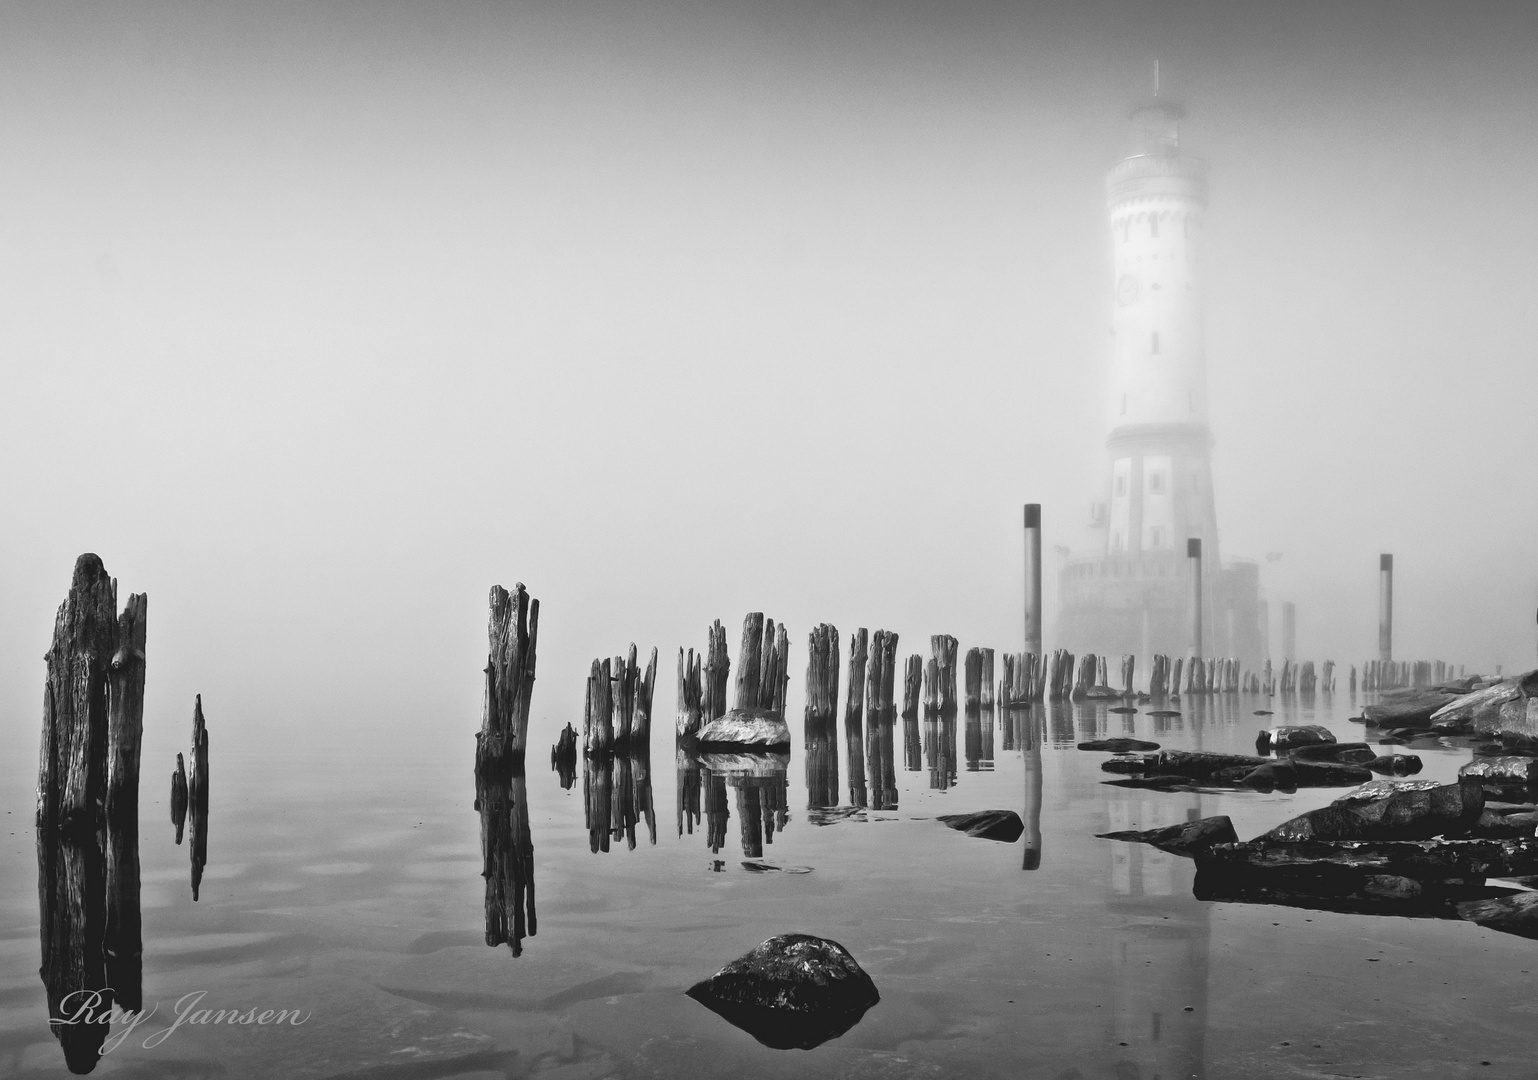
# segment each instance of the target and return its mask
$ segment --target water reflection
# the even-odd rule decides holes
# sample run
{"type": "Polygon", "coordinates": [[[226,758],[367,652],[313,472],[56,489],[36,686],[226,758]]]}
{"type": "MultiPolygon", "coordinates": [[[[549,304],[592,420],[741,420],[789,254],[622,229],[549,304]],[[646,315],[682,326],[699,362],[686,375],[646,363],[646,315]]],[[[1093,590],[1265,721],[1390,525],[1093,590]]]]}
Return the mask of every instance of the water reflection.
{"type": "Polygon", "coordinates": [[[978,706],[968,706],[965,712],[965,750],[966,772],[992,771],[994,764],[994,710],[990,707],[985,709],[978,706]]]}
{"type": "Polygon", "coordinates": [[[1013,740],[1021,749],[1024,768],[1024,805],[1022,817],[1024,822],[1022,870],[1040,869],[1042,858],[1041,813],[1043,785],[1042,746],[1045,718],[1041,705],[1035,705],[1024,708],[1009,709],[1004,715],[1006,730],[1013,733],[1013,740]]]}
{"type": "MultiPolygon", "coordinates": [[[[656,822],[653,801],[649,749],[639,744],[628,753],[595,753],[583,757],[583,775],[585,814],[592,852],[609,851],[611,842],[623,840],[630,851],[637,847],[637,825],[644,822],[650,844],[656,845],[656,822]]],[[[683,814],[684,781],[680,780],[680,818],[683,814]]]]}
{"type": "Polygon", "coordinates": [[[923,721],[925,761],[929,772],[929,787],[935,790],[945,790],[957,784],[957,730],[956,713],[953,708],[939,712],[927,712],[923,721]]]}
{"type": "Polygon", "coordinates": [[[699,754],[681,743],[678,749],[678,772],[680,780],[680,828],[693,832],[693,825],[703,819],[707,845],[713,854],[719,854],[727,842],[728,825],[732,815],[731,803],[735,803],[742,853],[746,859],[763,859],[765,845],[773,844],[774,834],[785,829],[788,820],[789,754],[756,752],[699,754]]]}
{"type": "Polygon", "coordinates": [[[485,894],[485,941],[489,947],[507,943],[515,957],[521,955],[524,937],[537,935],[533,852],[523,760],[514,760],[509,771],[490,768],[477,769],[475,807],[480,814],[485,894]]]}

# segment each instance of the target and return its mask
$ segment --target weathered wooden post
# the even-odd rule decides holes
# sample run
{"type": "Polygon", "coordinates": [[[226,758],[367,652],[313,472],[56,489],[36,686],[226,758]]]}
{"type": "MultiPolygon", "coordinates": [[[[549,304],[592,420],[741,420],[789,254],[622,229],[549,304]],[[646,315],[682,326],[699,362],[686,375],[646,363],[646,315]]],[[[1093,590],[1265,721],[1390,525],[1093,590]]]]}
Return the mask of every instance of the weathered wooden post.
{"type": "Polygon", "coordinates": [[[127,1013],[142,1010],[142,932],[138,813],[140,760],[143,724],[147,599],[143,594],[132,594],[119,617],[115,650],[109,663],[107,728],[106,857],[107,919],[105,942],[106,976],[116,1004],[127,1013]]]}
{"type": "Polygon", "coordinates": [[[187,811],[188,797],[187,777],[183,755],[178,752],[176,768],[172,773],[170,803],[171,820],[175,828],[175,844],[180,845],[182,841],[187,811]]]}
{"type": "Polygon", "coordinates": [[[1130,696],[1134,694],[1133,684],[1134,680],[1135,656],[1131,654],[1123,654],[1121,660],[1121,675],[1124,696],[1130,696]]]}
{"type": "Polygon", "coordinates": [[[524,585],[518,582],[511,593],[496,584],[490,589],[489,652],[487,664],[482,727],[478,737],[477,764],[480,768],[509,769],[522,760],[525,752],[530,701],[535,674],[539,602],[531,599],[524,585]]]}
{"type": "Polygon", "coordinates": [[[938,707],[941,712],[954,715],[957,710],[957,662],[958,644],[957,639],[949,635],[939,634],[931,636],[932,661],[937,667],[938,689],[938,707]]]}
{"type": "Polygon", "coordinates": [[[724,627],[717,619],[707,631],[707,648],[704,677],[701,721],[703,725],[721,717],[729,709],[727,692],[730,681],[730,664],[724,627]]]}
{"type": "Polygon", "coordinates": [[[995,652],[993,648],[983,648],[979,650],[981,656],[980,691],[980,702],[982,709],[991,710],[995,704],[994,692],[995,652]]]}
{"type": "Polygon", "coordinates": [[[844,720],[845,746],[848,759],[850,801],[853,806],[864,808],[867,796],[863,746],[862,710],[865,691],[865,681],[869,644],[867,628],[860,627],[851,636],[844,720]]]}
{"type": "Polygon", "coordinates": [[[907,659],[905,667],[902,716],[904,722],[905,766],[906,771],[919,771],[922,767],[918,721],[924,666],[922,657],[918,654],[911,654],[907,659]]]}
{"type": "Polygon", "coordinates": [[[1194,537],[1187,540],[1187,557],[1189,581],[1189,595],[1188,622],[1190,633],[1189,654],[1198,657],[1203,656],[1203,610],[1202,549],[1201,539],[1194,537]]]}
{"type": "Polygon", "coordinates": [[[874,795],[871,803],[875,809],[896,809],[897,793],[893,755],[895,715],[895,687],[897,634],[877,629],[871,640],[867,673],[867,772],[874,795]]]}
{"type": "Polygon", "coordinates": [[[1042,649],[1041,532],[1041,504],[1026,504],[1024,508],[1025,556],[1024,651],[1028,653],[1040,653],[1042,649]]]}
{"type": "Polygon", "coordinates": [[[687,736],[697,733],[701,725],[702,713],[701,658],[696,656],[693,649],[679,648],[678,669],[676,735],[687,736]]]}
{"type": "MultiPolygon", "coordinates": [[[[87,553],[77,560],[67,596],[57,613],[52,642],[45,658],[47,668],[35,823],[39,873],[41,968],[50,1020],[66,1020],[77,1013],[78,996],[106,989],[106,815],[109,751],[110,666],[119,644],[115,586],[96,555],[87,553]]],[[[106,1024],[52,1023],[53,1034],[60,1040],[68,1069],[78,1074],[94,1069],[108,1032],[106,1024]]]]}
{"type": "Polygon", "coordinates": [[[208,821],[210,797],[209,741],[200,695],[195,696],[189,780],[189,854],[191,865],[191,883],[194,902],[198,900],[201,881],[207,861],[208,821]]]}
{"type": "Polygon", "coordinates": [[[809,633],[804,737],[809,810],[838,805],[839,800],[837,733],[837,712],[839,664],[839,640],[836,628],[828,624],[820,624],[809,633]]]}
{"type": "Polygon", "coordinates": [[[1380,555],[1379,596],[1379,634],[1378,647],[1380,660],[1386,664],[1392,662],[1392,627],[1393,555],[1385,553],[1380,555]]]}

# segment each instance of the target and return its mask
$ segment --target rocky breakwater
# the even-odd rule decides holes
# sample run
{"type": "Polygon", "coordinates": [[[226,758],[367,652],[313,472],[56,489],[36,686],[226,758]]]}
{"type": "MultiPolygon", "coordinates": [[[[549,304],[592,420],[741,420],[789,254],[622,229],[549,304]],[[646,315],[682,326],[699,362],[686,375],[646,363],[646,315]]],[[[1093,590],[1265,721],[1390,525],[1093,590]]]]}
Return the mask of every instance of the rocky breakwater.
{"type": "Polygon", "coordinates": [[[1492,879],[1521,879],[1538,873],[1538,806],[1489,800],[1479,777],[1467,777],[1456,783],[1372,780],[1322,808],[1295,817],[1248,841],[1238,841],[1227,817],[1211,818],[1146,833],[1105,834],[1106,838],[1149,843],[1195,860],[1197,871],[1192,890],[1198,898],[1217,901],[1280,904],[1315,909],[1420,917],[1461,918],[1538,937],[1538,904],[1519,898],[1530,895],[1492,879]]]}

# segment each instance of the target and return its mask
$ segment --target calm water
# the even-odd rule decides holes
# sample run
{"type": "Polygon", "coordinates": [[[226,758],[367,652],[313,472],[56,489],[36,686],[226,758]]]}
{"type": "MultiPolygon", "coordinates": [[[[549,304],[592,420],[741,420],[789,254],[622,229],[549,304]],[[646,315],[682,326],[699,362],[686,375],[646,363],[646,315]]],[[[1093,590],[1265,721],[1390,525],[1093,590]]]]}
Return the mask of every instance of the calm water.
{"type": "MultiPolygon", "coordinates": [[[[1302,704],[1236,696],[1189,700],[1179,720],[1109,714],[1103,705],[1042,708],[1019,722],[1041,732],[1033,750],[1001,718],[955,735],[954,757],[941,731],[906,747],[900,721],[895,735],[895,794],[868,776],[868,800],[884,809],[808,814],[808,789],[830,786],[828,761],[809,761],[798,730],[783,788],[774,777],[727,778],[725,823],[705,812],[680,832],[679,775],[670,731],[654,736],[650,771],[657,840],[639,820],[634,851],[623,837],[593,854],[583,795],[600,777],[579,775],[569,791],[533,752],[527,780],[538,924],[519,954],[485,945],[485,889],[472,769],[474,718],[424,719],[422,739],[397,745],[275,746],[266,755],[222,753],[218,714],[210,710],[212,786],[209,858],[197,904],[167,815],[169,766],[147,741],[142,817],[145,1001],[160,1010],[105,1057],[93,1075],[160,1077],[831,1077],[1538,1076],[1533,1040],[1538,944],[1463,923],[1363,916],[1194,900],[1192,863],[1145,847],[1094,839],[1094,833],[1228,813],[1245,839],[1339,792],[1201,794],[1142,792],[1103,785],[1102,754],[1076,751],[1079,739],[1130,733],[1171,747],[1252,752],[1256,729],[1274,722],[1325,722],[1345,740],[1362,736],[1345,693],[1302,704]],[[684,989],[767,937],[794,930],[840,940],[872,976],[883,998],[851,1032],[812,1051],[772,1051],[683,995],[684,989]],[[1026,846],[970,839],[931,820],[938,814],[1002,807],[1030,818],[1039,791],[1039,868],[1026,846]],[[302,1027],[181,1025],[147,1050],[142,1041],[174,1022],[177,1000],[202,990],[206,1009],[303,1009],[302,1027]],[[748,869],[768,823],[760,863],[809,873],[748,869]]],[[[7,830],[0,930],[0,1076],[66,1076],[39,979],[32,811],[36,732],[7,724],[4,789],[7,830]]],[[[1469,750],[1431,744],[1422,776],[1451,780],[1469,750]]],[[[534,747],[551,744],[565,718],[540,717],[530,735],[534,747]]],[[[837,789],[849,805],[850,758],[840,738],[837,789]]]]}

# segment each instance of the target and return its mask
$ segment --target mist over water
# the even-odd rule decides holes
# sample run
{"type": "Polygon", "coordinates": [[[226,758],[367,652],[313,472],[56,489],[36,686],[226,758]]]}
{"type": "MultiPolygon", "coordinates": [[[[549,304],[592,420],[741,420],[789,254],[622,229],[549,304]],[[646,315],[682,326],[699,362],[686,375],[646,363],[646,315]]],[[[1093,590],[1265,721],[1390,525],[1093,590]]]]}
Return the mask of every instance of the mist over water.
{"type": "Polygon", "coordinates": [[[1299,656],[1354,664],[1375,653],[1377,554],[1396,554],[1396,655],[1515,670],[1532,662],[1538,581],[1529,552],[1538,514],[1527,467],[1538,458],[1533,343],[1518,313],[1530,305],[1537,25],[1530,7],[1215,5],[813,7],[658,4],[414,8],[13,10],[1,15],[0,398],[0,707],[19,746],[35,740],[43,651],[76,554],[96,550],[127,589],[150,594],[147,761],[156,738],[179,746],[196,691],[225,739],[259,741],[282,729],[316,739],[341,724],[411,739],[471,730],[479,705],[487,586],[523,580],[543,603],[534,743],[579,711],[587,662],[635,641],[663,654],[658,716],[670,716],[673,650],[703,645],[706,624],[761,609],[791,627],[797,673],[805,632],[818,622],[895,629],[907,651],[941,631],[969,644],[1020,647],[1020,503],[1044,504],[1049,649],[1056,598],[1053,547],[1089,548],[1088,505],[1102,496],[1111,285],[1103,173],[1132,147],[1124,112],[1150,89],[1152,60],[1189,111],[1181,142],[1211,164],[1204,305],[1217,508],[1224,554],[1261,559],[1264,598],[1297,602],[1299,656]]]}

